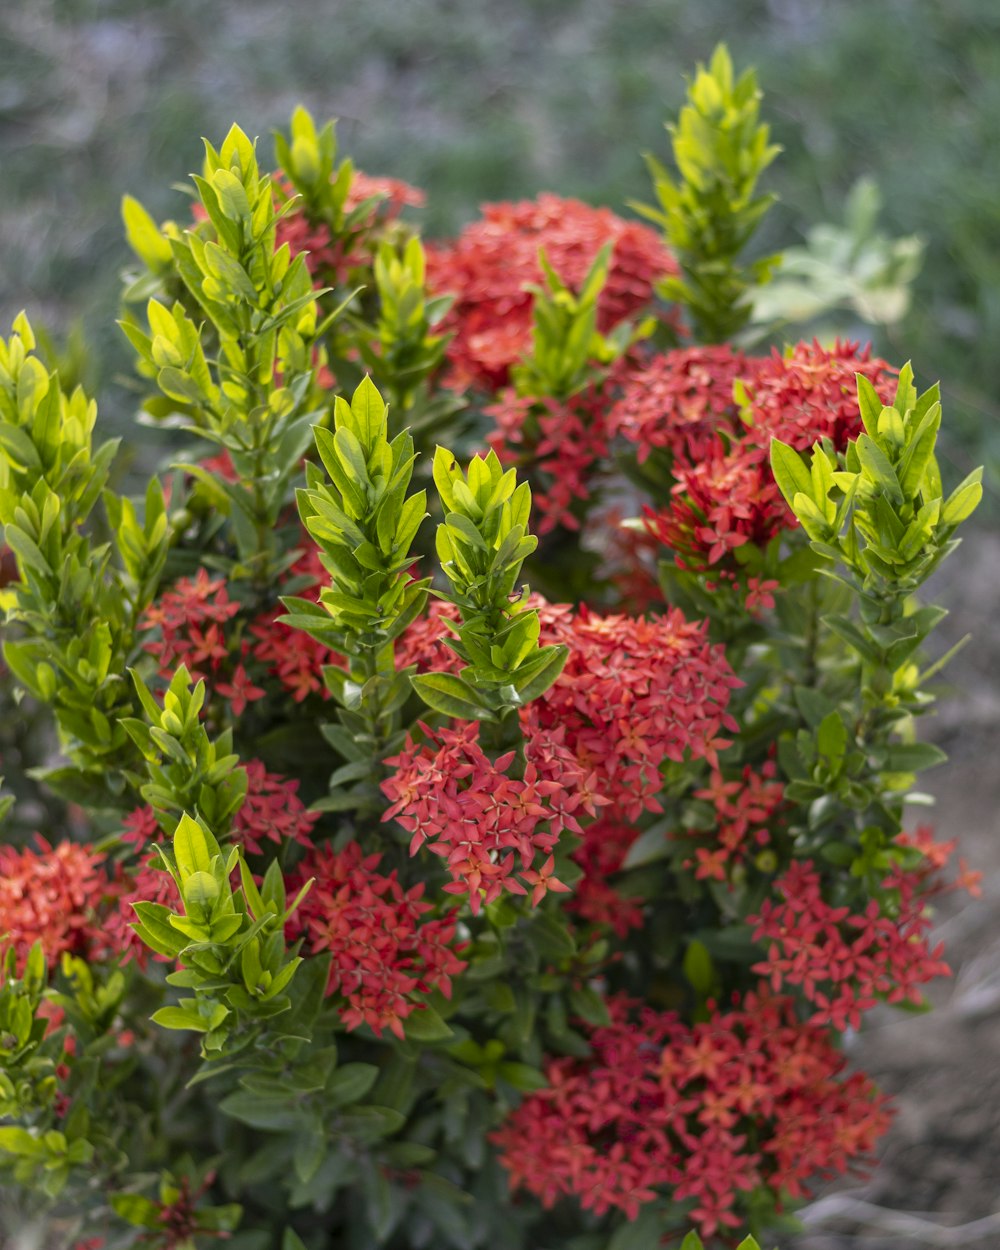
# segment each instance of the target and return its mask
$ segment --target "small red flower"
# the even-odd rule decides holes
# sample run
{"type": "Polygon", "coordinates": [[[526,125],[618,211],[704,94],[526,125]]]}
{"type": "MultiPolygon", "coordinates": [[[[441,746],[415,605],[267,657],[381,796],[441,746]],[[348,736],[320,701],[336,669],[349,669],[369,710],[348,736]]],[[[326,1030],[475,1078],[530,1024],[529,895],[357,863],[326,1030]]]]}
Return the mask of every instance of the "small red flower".
{"type": "Polygon", "coordinates": [[[368,1024],[379,1037],[385,1029],[403,1039],[405,1019],[423,1007],[423,996],[435,989],[450,998],[452,978],[467,967],[454,943],[455,921],[451,911],[432,919],[433,906],[423,899],[424,887],[422,883],[405,890],[394,871],[387,875],[379,872],[380,854],[364,856],[357,843],[351,842],[339,853],[326,846],[306,857],[290,885],[293,890],[311,877],[316,880],[291,922],[293,937],[304,936],[312,952],[328,950],[333,953],[327,994],[339,994],[345,1001],[340,1013],[349,1030],[368,1024]]]}
{"type": "Polygon", "coordinates": [[[753,940],[769,942],[767,959],[753,966],[754,970],[767,977],[773,990],[795,985],[815,1008],[810,1020],[817,1025],[830,1025],[838,1031],[860,1027],[861,1015],[883,998],[890,1003],[922,1001],[919,986],[938,976],[951,974],[942,957],[942,945],[931,948],[926,934],[929,927],[921,875],[894,869],[882,884],[888,912],[873,898],[861,914],[853,914],[847,906],[833,907],[823,899],[821,878],[810,861],[794,862],[775,884],[781,901],[764,900],[758,913],[747,918],[753,929],[753,940]]]}
{"type": "Polygon", "coordinates": [[[531,348],[532,296],[527,286],[541,284],[543,277],[537,255],[542,248],[550,264],[568,286],[578,291],[600,248],[609,241],[614,245],[607,281],[598,302],[598,328],[604,333],[652,303],[656,280],[677,272],[676,264],[652,228],[620,219],[608,209],[596,209],[579,202],[544,193],[535,201],[486,205],[481,219],[466,228],[454,243],[428,249],[427,284],[434,294],[452,294],[456,297],[442,327],[454,335],[447,349],[451,370],[449,384],[459,390],[472,386],[492,393],[509,382],[509,369],[531,348]]]}
{"type": "Polygon", "coordinates": [[[774,609],[775,605],[774,592],[780,589],[780,581],[772,579],[760,579],[756,577],[749,577],[746,583],[747,591],[744,607],[753,615],[758,615],[762,611],[774,609]]]}
{"type": "Polygon", "coordinates": [[[580,830],[578,815],[596,810],[583,785],[586,779],[573,753],[566,748],[558,734],[527,738],[523,777],[510,775],[513,751],[493,760],[478,745],[479,724],[474,722],[434,732],[422,725],[428,741],[419,746],[409,739],[402,753],[386,762],[395,772],[381,784],[390,805],[382,819],[394,819],[411,834],[411,855],[424,847],[441,858],[453,881],[443,888],[447,893],[468,894],[473,914],[507,890],[521,895],[530,884],[535,905],[548,889],[566,888],[556,879],[532,869],[536,854],[550,856],[563,829],[580,830]]]}
{"type": "Polygon", "coordinates": [[[107,952],[103,913],[118,887],[103,871],[105,856],[90,846],[66,841],[53,846],[37,835],[37,849],[0,846],[0,946],[13,945],[21,965],[34,942],[40,941],[50,968],[58,966],[62,953],[99,957],[107,952]]]}
{"type": "Polygon", "coordinates": [[[540,869],[522,870],[520,877],[521,881],[532,887],[531,900],[532,906],[537,906],[549,891],[569,893],[569,887],[554,876],[555,864],[554,856],[550,855],[540,869]]]}
{"type": "MultiPolygon", "coordinates": [[[[861,428],[854,375],[861,373],[874,384],[887,403],[891,397],[894,370],[851,343],[837,343],[831,350],[800,342],[786,356],[776,352],[765,358],[744,357],[725,347],[692,348],[667,353],[625,379],[623,395],[609,417],[609,428],[635,446],[639,464],[657,450],[670,454],[674,481],[669,498],[643,510],[649,535],[673,551],[679,566],[699,569],[731,563],[732,553],[750,541],[761,546],[796,522],[776,486],[768,464],[771,439],[779,438],[798,450],[808,450],[816,440],[828,437],[839,451],[861,428]],[[735,401],[735,381],[743,382],[742,412],[735,401]]],[[[748,611],[768,606],[769,592],[749,587],[748,611]]]]}
{"type": "Polygon", "coordinates": [[[611,1025],[593,1031],[588,1059],[550,1058],[545,1069],[549,1086],[528,1096],[492,1136],[512,1187],[527,1189],[547,1207],[569,1194],[598,1216],[613,1208],[634,1220],[643,1205],[661,1195],[679,1203],[694,1199],[691,1217],[703,1237],[745,1222],[740,1196],[765,1186],[779,1199],[783,1191],[800,1195],[809,1181],[847,1168],[869,1152],[889,1121],[885,1104],[862,1075],[843,1077],[844,1060],[832,1046],[827,1029],[798,1022],[791,999],[749,993],[728,1011],[714,1010],[706,1021],[689,1026],[673,1013],[656,1013],[619,998],[610,1001],[611,1025]]]}
{"type": "Polygon", "coordinates": [[[248,675],[244,663],[239,663],[234,670],[231,681],[218,683],[215,688],[217,694],[229,701],[232,712],[236,716],[241,716],[249,703],[265,697],[266,693],[262,688],[253,684],[248,675]]]}

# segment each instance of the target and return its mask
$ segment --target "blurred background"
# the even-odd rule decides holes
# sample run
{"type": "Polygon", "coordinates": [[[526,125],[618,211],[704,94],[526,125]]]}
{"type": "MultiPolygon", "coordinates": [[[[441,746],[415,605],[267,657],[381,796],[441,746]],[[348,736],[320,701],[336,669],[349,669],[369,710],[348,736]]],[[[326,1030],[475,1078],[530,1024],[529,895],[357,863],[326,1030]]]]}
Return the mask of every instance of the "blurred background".
{"type": "Polygon", "coordinates": [[[172,185],[200,166],[202,134],[218,144],[233,119],[271,151],[270,134],[301,100],[320,118],[338,116],[340,145],[367,172],[401,177],[427,190],[426,234],[456,233],[486,200],[517,198],[550,189],[624,211],[627,199],[651,197],[641,152],[669,155],[662,124],[681,104],[685,75],[724,38],[738,65],[755,64],[765,91],[765,113],[784,152],[766,180],[781,198],[758,242],[761,249],[800,243],[815,223],[844,223],[850,191],[861,178],[874,178],[883,202],[879,226],[890,237],[919,235],[926,247],[910,310],[875,347],[892,358],[914,357],[920,383],[942,379],[959,476],[985,457],[991,464],[994,507],[1000,447],[1000,165],[993,155],[1000,108],[1000,5],[991,0],[561,0],[286,0],[281,4],[238,0],[5,0],[0,6],[0,312],[4,324],[23,305],[61,337],[83,325],[91,380],[110,381],[129,359],[112,319],[125,252],[117,207],[124,192],[133,193],[162,217],[183,210],[172,185]]]}
{"type": "Polygon", "coordinates": [[[670,155],[663,120],[677,113],[688,73],[724,38],[739,69],[753,63],[765,93],[764,114],[784,152],[764,180],[781,198],[757,241],[762,252],[796,245],[799,267],[828,297],[813,327],[873,339],[876,352],[898,363],[912,356],[921,388],[941,378],[946,418],[945,478],[953,484],[977,463],[987,463],[986,495],[977,528],[939,578],[938,594],[952,609],[945,646],[971,631],[976,638],[947,672],[950,689],[928,731],[953,757],[928,783],[938,792],[938,836],[960,835],[966,855],[987,874],[980,901],[943,905],[938,922],[957,976],[937,992],[940,1012],[925,1019],[887,1014],[850,1046],[854,1058],[900,1097],[900,1114],[874,1178],[811,1207],[798,1250],[1000,1245],[1000,860],[1000,539],[994,531],[1000,506],[1000,5],[994,0],[447,0],[26,0],[0,0],[0,326],[22,308],[45,326],[116,424],[128,415],[128,393],[117,380],[129,367],[129,352],[114,323],[125,250],[119,214],[121,195],[134,194],[159,218],[186,212],[173,185],[201,166],[200,135],[219,142],[234,119],[260,140],[265,164],[271,157],[271,135],[303,101],[319,120],[336,115],[340,148],[368,173],[401,177],[427,191],[426,236],[457,233],[484,201],[530,197],[545,189],[624,211],[627,200],[652,198],[641,152],[670,155]]]}

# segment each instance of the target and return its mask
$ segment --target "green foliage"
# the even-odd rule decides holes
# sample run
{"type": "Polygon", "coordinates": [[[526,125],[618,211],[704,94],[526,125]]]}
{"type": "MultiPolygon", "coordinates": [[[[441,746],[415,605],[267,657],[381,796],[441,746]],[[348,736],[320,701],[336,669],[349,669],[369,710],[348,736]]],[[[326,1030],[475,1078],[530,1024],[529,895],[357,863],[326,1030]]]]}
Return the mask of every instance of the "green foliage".
{"type": "Polygon", "coordinates": [[[920,271],[926,242],[916,234],[892,240],[876,229],[883,199],[874,180],[865,177],[854,185],[846,203],[844,225],[822,224],[809,229],[804,246],[784,249],[779,272],[767,284],[756,289],[753,302],[753,323],[765,326],[821,322],[824,327],[837,312],[855,316],[871,326],[895,327],[905,318],[911,305],[912,285],[920,271]]]}
{"type": "Polygon", "coordinates": [[[201,1052],[204,1060],[225,1061],[252,1044],[273,1018],[289,1011],[293,1000],[285,993],[302,959],[296,955],[288,959],[283,940],[284,927],[309,887],[305,886],[287,908],[283,880],[277,862],[272,864],[259,890],[235,846],[225,853],[205,825],[184,813],[176,825],[170,850],[158,847],[164,868],[175,881],[183,910],[178,912],[161,903],[141,902],[134,904],[138,919],[133,927],[145,944],[159,954],[179,962],[180,968],[166,977],[169,984],[192,992],[192,996],[159,1009],[151,1019],[164,1028],[194,1031],[202,1035],[201,1052]],[[234,891],[230,877],[239,866],[241,886],[234,891]]]}
{"type": "MultiPolygon", "coordinates": [[[[681,1245],[680,1250],[704,1250],[703,1244],[701,1238],[694,1232],[690,1232],[685,1237],[681,1245]]],[[[741,1241],[737,1247],[737,1250],[760,1250],[759,1244],[752,1236],[748,1236],[741,1241]]]]}
{"type": "Polygon", "coordinates": [[[410,691],[406,674],[395,672],[394,642],[425,608],[429,579],[409,579],[402,575],[414,560],[410,549],[426,513],[426,492],[407,495],[414,464],[413,438],[405,431],[389,441],[387,409],[370,378],[363,379],[349,404],[338,396],[334,412],[334,431],[316,427],[316,446],[332,485],[327,485],[319,466],[307,466],[307,487],[298,492],[299,512],[305,527],[319,548],[332,584],[322,590],[318,604],[304,599],[284,599],[289,614],[280,619],[334,648],[349,661],[346,669],[332,666],[324,671],[327,685],[340,707],[339,725],[328,727],[326,736],[345,758],[349,770],[330,779],[333,791],[344,781],[361,778],[361,786],[330,797],[330,806],[377,804],[381,762],[399,735],[400,710],[410,691]]]}
{"type": "Polygon", "coordinates": [[[292,114],[289,137],[275,132],[275,157],[297,193],[302,197],[305,208],[311,218],[325,221],[339,232],[345,220],[345,204],[354,168],[349,160],[336,164],[337,145],[334,121],[329,122],[318,131],[311,113],[300,104],[292,114]]]}
{"type": "Polygon", "coordinates": [[[504,471],[495,453],[474,457],[464,475],[450,452],[439,446],[434,458],[434,478],[445,514],[436,537],[437,554],[452,590],[442,595],[459,609],[462,622],[451,645],[467,665],[457,677],[441,674],[412,679],[416,690],[432,708],[468,719],[505,718],[516,725],[516,709],[544,693],[559,676],[568,654],[565,646],[540,646],[538,611],[528,606],[528,588],[514,593],[525,558],[535,550],[538,542],[528,533],[531,493],[527,483],[517,484],[515,470],[504,471]]]}
{"type": "MultiPolygon", "coordinates": [[[[121,1127],[107,1114],[111,1091],[97,1082],[100,1060],[110,1047],[109,1033],[115,1026],[125,995],[125,975],[119,970],[97,973],[81,960],[64,955],[61,978],[50,984],[41,943],[36,943],[21,961],[11,946],[0,954],[0,1114],[0,1168],[9,1169],[16,1184],[53,1202],[73,1183],[87,1184],[115,1152],[114,1137],[121,1127]],[[59,1009],[73,1032],[76,1062],[68,1075],[65,1064],[67,1028],[39,1009],[47,1003],[59,1009]],[[65,1103],[71,1099],[74,1105],[67,1116],[65,1103]]],[[[119,1118],[128,1111],[118,1102],[119,1118]]]]}
{"type": "Polygon", "coordinates": [[[0,986],[0,1031],[4,1039],[0,1077],[0,1114],[5,1118],[27,1119],[50,1104],[56,1087],[52,1064],[37,1053],[45,1032],[45,1022],[35,1016],[48,980],[41,942],[34,944],[26,959],[21,977],[16,976],[16,956],[13,947],[2,951],[3,982],[0,986]]]}
{"type": "MultiPolygon", "coordinates": [[[[274,136],[276,160],[302,201],[302,206],[309,220],[325,225],[333,237],[344,239],[349,251],[352,238],[367,218],[372,208],[384,195],[380,192],[361,200],[349,208],[348,197],[355,171],[350,158],[337,163],[336,122],[331,120],[318,130],[310,112],[300,104],[292,114],[289,136],[276,131],[274,136]]],[[[276,192],[283,197],[283,189],[278,185],[276,192]]]]}
{"type": "Polygon", "coordinates": [[[140,795],[150,805],[165,833],[172,835],[183,812],[192,813],[221,835],[229,830],[232,818],[242,805],[247,789],[246,773],[232,749],[232,727],[225,730],[217,741],[211,742],[201,717],[205,699],[205,682],[200,680],[192,690],[187,667],[180,665],[163,695],[161,708],[136,670],[131,674],[142,709],[150,724],[134,717],[123,718],[121,722],[145,761],[146,776],[130,775],[130,780],[140,795]]]}
{"type": "Polygon", "coordinates": [[[775,197],[756,194],[757,180],[781,149],[769,143],[769,128],[759,122],[760,92],[752,69],[735,79],[728,49],[719,44],[708,67],[699,66],[676,125],[668,125],[679,178],[676,182],[657,159],[646,156],[660,208],[635,205],[642,214],[662,227],[667,244],[676,257],[684,278],[664,278],[659,287],[662,296],[687,308],[696,340],[717,344],[730,339],[747,325],[753,313],[754,288],[768,280],[777,258],[771,257],[743,265],[739,259],[775,197]]]}
{"type": "MultiPolygon", "coordinates": [[[[395,434],[407,428],[420,447],[423,436],[434,429],[438,434],[465,408],[465,399],[453,392],[434,391],[432,380],[441,367],[449,337],[435,331],[453,301],[447,296],[430,297],[426,288],[424,247],[419,237],[390,219],[383,228],[375,225],[386,191],[349,199],[356,175],[351,160],[335,165],[336,143],[333,121],[318,131],[310,114],[300,106],[293,114],[290,137],[275,135],[276,155],[303,201],[286,203],[328,234],[327,254],[335,259],[330,269],[320,269],[332,289],[315,292],[325,315],[316,330],[341,387],[355,387],[368,375],[385,397],[392,412],[395,434]]],[[[284,195],[280,185],[275,188],[279,198],[284,195]]]]}
{"type": "Polygon", "coordinates": [[[894,860],[888,843],[900,823],[903,797],[913,786],[917,773],[945,759],[938,747],[915,740],[913,722],[932,702],[925,685],[932,673],[919,670],[919,650],[945,613],[940,607],[917,603],[916,593],[956,545],[955,528],[972,513],[981,497],[980,471],[974,473],[945,498],[934,452],[942,415],[937,386],[917,396],[909,364],[901,370],[894,405],[885,408],[868,380],[858,376],[858,396],[865,431],[841,453],[817,442],[809,462],[776,439],[771,446],[771,461],[776,481],[803,528],[830,589],[817,603],[817,623],[851,657],[830,680],[826,691],[795,689],[807,725],[781,746],[781,761],[790,779],[785,795],[810,806],[808,846],[830,862],[845,863],[856,876],[876,884],[894,860]],[[855,826],[854,836],[847,843],[837,830],[845,819],[855,826]]]}
{"type": "Polygon", "coordinates": [[[543,251],[538,254],[546,285],[529,287],[533,294],[533,329],[531,354],[511,371],[518,393],[534,397],[547,396],[563,400],[573,395],[601,373],[594,365],[606,365],[621,355],[635,338],[626,322],[620,323],[613,336],[606,337],[597,331],[597,311],[598,299],[605,285],[613,246],[606,243],[598,252],[578,292],[574,294],[550,265],[543,251]]]}
{"type": "Polygon", "coordinates": [[[16,320],[11,338],[0,342],[0,517],[6,541],[17,557],[19,580],[1,595],[7,621],[16,628],[4,645],[5,661],[27,692],[54,707],[62,748],[74,767],[46,770],[47,784],[69,796],[111,806],[122,789],[114,765],[127,756],[128,739],[118,721],[132,708],[123,670],[133,650],[138,619],[157,589],[171,539],[162,490],[155,477],[148,485],[142,522],[133,503],[106,488],[118,440],[110,440],[94,450],[92,440],[97,408],[78,388],[69,396],[61,389],[57,373],[49,374],[34,353],[35,337],[23,313],[16,320]],[[114,542],[97,542],[86,530],[95,506],[102,497],[114,542]]]}
{"type": "Polygon", "coordinates": [[[418,613],[426,599],[427,582],[408,582],[398,576],[412,562],[411,545],[426,514],[426,492],[407,497],[414,461],[412,438],[405,432],[389,442],[387,410],[373,383],[367,379],[360,384],[349,404],[338,397],[334,414],[335,430],[316,429],[316,444],[334,489],[327,486],[318,467],[309,466],[307,489],[299,492],[299,509],[303,523],[320,548],[332,585],[321,594],[320,611],[302,601],[290,601],[291,615],[285,620],[361,661],[373,673],[386,664],[386,649],[418,613]]]}
{"type": "MultiPolygon", "coordinates": [[[[808,472],[796,453],[776,439],[772,444],[772,466],[780,489],[822,558],[843,563],[861,591],[865,622],[885,629],[902,620],[908,595],[925,581],[953,547],[954,529],[972,513],[982,498],[981,470],[973,471],[945,500],[934,450],[941,421],[941,408],[937,386],[918,397],[912,383],[912,370],[908,364],[901,371],[894,405],[884,408],[869,380],[858,375],[858,395],[865,432],[850,442],[842,459],[820,444],[815,445],[808,472]]],[[[904,660],[920,643],[916,640],[910,648],[897,648],[893,658],[904,660]]],[[[882,641],[877,650],[888,652],[892,642],[882,641]]]]}
{"type": "MultiPolygon", "coordinates": [[[[378,318],[372,336],[359,336],[361,353],[375,383],[385,388],[389,407],[405,416],[417,407],[421,415],[420,427],[448,414],[443,397],[437,396],[433,408],[428,409],[427,381],[442,364],[448,337],[432,332],[447,312],[452,300],[447,295],[428,300],[425,282],[425,256],[421,240],[415,234],[403,246],[401,253],[390,243],[384,241],[375,257],[373,273],[379,305],[378,318]]],[[[457,398],[450,404],[457,410],[461,403],[457,398]]]]}
{"type": "MultiPolygon", "coordinates": [[[[193,177],[205,219],[200,227],[182,232],[170,225],[163,234],[171,250],[170,272],[181,280],[183,297],[169,307],[152,297],[146,305],[146,330],[130,317],[120,324],[161,393],[143,404],[151,420],[168,421],[228,451],[238,480],[217,481],[197,464],[180,465],[204,487],[214,506],[230,518],[238,552],[229,573],[263,587],[274,574],[284,554],[276,545],[275,529],[291,480],[311,439],[310,421],[317,419],[312,360],[318,305],[303,255],[275,243],[278,217],[271,178],[261,174],[253,143],[234,125],[218,152],[207,142],[204,174],[193,177]],[[210,335],[207,353],[199,320],[206,318],[210,335]]],[[[152,258],[154,275],[160,272],[162,249],[150,242],[154,226],[144,217],[141,259],[152,258]]]]}

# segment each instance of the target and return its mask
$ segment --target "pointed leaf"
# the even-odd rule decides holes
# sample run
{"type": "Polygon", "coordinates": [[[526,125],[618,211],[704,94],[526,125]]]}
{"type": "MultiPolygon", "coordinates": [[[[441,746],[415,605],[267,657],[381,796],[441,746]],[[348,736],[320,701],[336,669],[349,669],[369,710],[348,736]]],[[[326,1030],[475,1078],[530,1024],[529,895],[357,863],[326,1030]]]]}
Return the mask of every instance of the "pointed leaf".
{"type": "Polygon", "coordinates": [[[770,463],[775,480],[789,506],[793,508],[793,502],[796,494],[801,493],[811,499],[813,487],[812,478],[810,473],[798,452],[778,439],[772,439],[770,447],[770,463]]]}
{"type": "Polygon", "coordinates": [[[468,721],[494,719],[492,712],[484,705],[477,690],[456,674],[442,673],[423,674],[410,677],[413,687],[422,700],[431,708],[447,716],[468,721]]]}

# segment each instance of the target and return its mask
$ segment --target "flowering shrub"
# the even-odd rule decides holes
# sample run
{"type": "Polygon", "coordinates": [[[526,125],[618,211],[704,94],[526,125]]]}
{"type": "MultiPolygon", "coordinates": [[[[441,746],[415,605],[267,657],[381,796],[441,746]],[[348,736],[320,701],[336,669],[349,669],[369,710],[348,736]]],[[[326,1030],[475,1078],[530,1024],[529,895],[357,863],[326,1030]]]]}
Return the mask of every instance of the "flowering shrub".
{"type": "Polygon", "coordinates": [[[122,326],[136,352],[143,421],[158,427],[167,467],[137,495],[119,493],[115,440],[95,445],[96,404],[42,367],[24,314],[0,346],[0,519],[4,527],[5,664],[27,704],[46,709],[52,728],[31,775],[66,804],[67,825],[26,844],[13,820],[0,853],[0,1179],[50,1210],[60,1247],[189,1249],[222,1237],[239,1250],[357,1247],[636,1250],[685,1237],[684,1250],[780,1229],[815,1180],[863,1165],[892,1111],[865,1075],[848,1072],[837,1043],[878,1002],[922,1004],[921,986],[948,969],[929,937],[929,907],[953,848],[903,824],[916,774],[944,757],[915,734],[930,699],[919,650],[943,613],[918,597],[981,495],[977,474],[945,493],[933,451],[942,413],[936,390],[853,344],[762,346],[747,338],[753,294],[774,265],[742,258],[767,202],[755,185],[772,156],[752,74],[735,80],[724,48],[696,76],[673,138],[677,177],[653,162],[657,230],[556,196],[491,208],[455,242],[424,246],[406,215],[420,193],[338,162],[334,130],[298,110],[270,175],[238,127],[207,153],[189,220],[158,224],[131,198],[123,217],[140,266],[127,279],[122,326]]]}
{"type": "Polygon", "coordinates": [[[844,1170],[857,1155],[869,1151],[888,1120],[883,1101],[861,1074],[842,1078],[844,1064],[826,1030],[798,1021],[791,999],[750,992],[728,1010],[688,1027],[673,1013],[657,1013],[616,997],[608,1001],[610,1023],[591,1032],[591,1053],[586,1059],[556,1058],[545,1067],[547,1086],[526,1099],[492,1137],[515,1183],[534,1193],[550,1208],[561,1195],[578,1195],[582,1206],[601,1214],[617,1208],[634,1222],[645,1203],[655,1202],[657,1190],[670,1189],[677,1201],[696,1200],[690,1215],[706,1235],[742,1222],[732,1211],[741,1196],[771,1182],[794,1196],[802,1194],[802,1181],[844,1170]]]}

